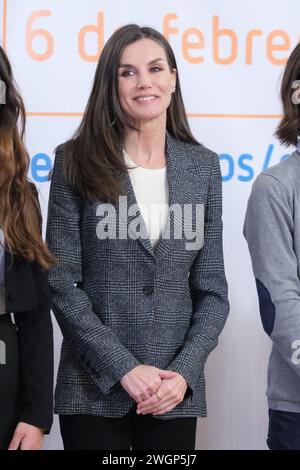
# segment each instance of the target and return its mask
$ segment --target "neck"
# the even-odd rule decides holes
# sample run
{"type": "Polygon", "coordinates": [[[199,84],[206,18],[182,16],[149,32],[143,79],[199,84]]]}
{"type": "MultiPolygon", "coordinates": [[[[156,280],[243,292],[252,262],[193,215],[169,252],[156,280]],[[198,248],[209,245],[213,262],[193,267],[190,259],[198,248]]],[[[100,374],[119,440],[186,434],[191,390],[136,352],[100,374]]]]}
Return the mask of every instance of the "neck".
{"type": "Polygon", "coordinates": [[[165,166],[165,149],[166,127],[165,119],[164,122],[159,125],[155,124],[151,121],[138,123],[137,127],[141,130],[139,132],[128,128],[125,130],[124,145],[125,150],[134,162],[142,166],[150,166],[152,168],[165,166]]]}

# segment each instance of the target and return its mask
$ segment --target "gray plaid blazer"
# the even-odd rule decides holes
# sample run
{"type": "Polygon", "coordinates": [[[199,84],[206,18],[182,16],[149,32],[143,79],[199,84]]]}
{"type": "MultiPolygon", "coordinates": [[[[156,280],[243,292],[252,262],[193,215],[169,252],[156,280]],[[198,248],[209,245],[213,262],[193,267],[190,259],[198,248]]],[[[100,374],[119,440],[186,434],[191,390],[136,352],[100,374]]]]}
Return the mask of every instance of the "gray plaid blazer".
{"type": "MultiPolygon", "coordinates": [[[[58,257],[58,264],[51,270],[49,278],[53,310],[64,337],[62,347],[55,396],[55,412],[62,414],[89,414],[110,417],[119,417],[127,413],[134,403],[119,382],[123,375],[139,364],[146,364],[178,372],[186,379],[189,387],[184,400],[174,409],[155,418],[160,419],[206,416],[204,366],[208,355],[216,346],[228,314],[227,284],[224,272],[222,242],[222,197],[220,168],[217,155],[199,144],[183,143],[166,133],[167,171],[169,190],[169,205],[203,204],[203,218],[197,226],[202,238],[200,248],[186,250],[185,237],[176,238],[173,231],[169,240],[162,235],[153,250],[149,238],[99,239],[96,231],[99,220],[96,209],[101,201],[91,202],[81,197],[66,181],[63,174],[63,160],[68,157],[62,144],[57,150],[51,184],[48,210],[47,241],[49,248],[58,257]]],[[[128,205],[137,204],[130,178],[128,174],[123,177],[122,184],[127,193],[128,205]]],[[[121,219],[117,203],[114,222],[129,227],[132,216],[121,219]]],[[[145,227],[141,214],[136,213],[141,227],[145,227]]],[[[175,227],[173,212],[169,211],[169,219],[175,227]]]]}

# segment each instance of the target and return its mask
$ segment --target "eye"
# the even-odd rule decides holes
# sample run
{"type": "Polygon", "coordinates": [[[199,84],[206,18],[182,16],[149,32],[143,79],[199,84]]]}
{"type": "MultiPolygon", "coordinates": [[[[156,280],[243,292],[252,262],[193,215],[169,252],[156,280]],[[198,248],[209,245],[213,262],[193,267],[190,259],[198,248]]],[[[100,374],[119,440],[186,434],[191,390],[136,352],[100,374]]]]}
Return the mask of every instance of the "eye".
{"type": "Polygon", "coordinates": [[[154,66],[153,68],[152,66],[150,70],[154,72],[158,72],[162,70],[162,68],[158,66],[154,66]]]}
{"type": "Polygon", "coordinates": [[[131,76],[135,73],[134,72],[133,70],[124,70],[121,74],[120,76],[122,77],[126,77],[131,76]]]}

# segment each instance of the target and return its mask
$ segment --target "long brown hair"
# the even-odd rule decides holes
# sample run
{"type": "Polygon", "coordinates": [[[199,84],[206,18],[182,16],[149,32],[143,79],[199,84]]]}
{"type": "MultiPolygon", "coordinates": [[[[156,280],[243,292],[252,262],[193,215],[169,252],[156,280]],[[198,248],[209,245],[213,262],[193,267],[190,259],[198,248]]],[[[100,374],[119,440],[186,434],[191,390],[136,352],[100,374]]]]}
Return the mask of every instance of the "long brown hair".
{"type": "MultiPolygon", "coordinates": [[[[121,152],[125,126],[133,128],[120,105],[118,93],[118,68],[123,50],[128,45],[141,39],[146,38],[152,39],[161,45],[166,54],[170,70],[178,69],[173,51],[167,40],[157,31],[149,27],[140,27],[134,24],[129,24],[117,30],[107,42],[100,56],[95,75],[93,86],[81,124],[71,140],[67,143],[65,148],[69,157],[65,161],[66,175],[69,181],[79,193],[91,200],[102,199],[114,202],[122,192],[120,182],[121,174],[127,171],[121,152]]],[[[167,131],[177,139],[187,142],[197,143],[190,130],[182,97],[179,78],[177,70],[176,90],[172,95],[171,102],[167,111],[167,131]]]]}
{"type": "Polygon", "coordinates": [[[36,190],[33,184],[28,181],[27,176],[30,160],[23,142],[25,127],[25,111],[22,99],[16,88],[13,77],[11,66],[4,50],[0,46],[0,79],[5,83],[6,91],[6,103],[0,105],[0,226],[5,236],[5,247],[13,256],[17,255],[30,262],[35,261],[43,268],[48,270],[55,261],[54,257],[43,242],[41,234],[41,214],[36,190]]]}
{"type": "Polygon", "coordinates": [[[281,86],[281,97],[283,108],[283,117],[278,126],[275,135],[278,137],[282,144],[287,146],[292,145],[297,145],[298,140],[298,136],[300,136],[300,104],[293,104],[291,98],[295,90],[291,88],[293,81],[300,80],[300,43],[294,49],[291,54],[286,65],[281,86]]]}

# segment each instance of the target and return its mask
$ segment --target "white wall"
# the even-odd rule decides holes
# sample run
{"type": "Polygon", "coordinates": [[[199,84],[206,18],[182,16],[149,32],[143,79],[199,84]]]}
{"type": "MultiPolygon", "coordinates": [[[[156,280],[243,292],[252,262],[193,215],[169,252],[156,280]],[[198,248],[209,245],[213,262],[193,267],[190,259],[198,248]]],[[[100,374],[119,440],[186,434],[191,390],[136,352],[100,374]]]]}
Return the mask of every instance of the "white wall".
{"type": "MultiPolygon", "coordinates": [[[[224,244],[226,268],[230,291],[231,313],[218,347],[207,361],[207,379],[208,418],[199,420],[197,439],[197,449],[264,449],[267,426],[266,370],[270,344],[261,327],[247,247],[242,236],[242,228],[247,199],[254,178],[264,166],[277,163],[286,152],[272,137],[281,110],[278,96],[279,82],[284,60],[299,39],[298,0],[287,0],[284,4],[284,12],[282,2],[252,0],[248,3],[229,0],[225,2],[198,0],[141,2],[137,0],[117,1],[91,0],[84,2],[45,0],[0,0],[0,20],[3,41],[14,67],[15,75],[25,101],[28,113],[27,142],[32,160],[31,176],[40,190],[45,222],[49,184],[44,178],[52,164],[54,147],[70,137],[80,120],[80,115],[63,115],[59,113],[81,113],[84,109],[91,86],[96,63],[80,56],[78,42],[79,31],[85,26],[97,24],[97,12],[103,12],[103,36],[105,41],[119,25],[133,22],[152,26],[163,32],[164,18],[171,13],[178,16],[169,22],[171,28],[178,28],[169,37],[177,58],[186,106],[194,134],[203,143],[220,154],[224,183],[224,244]],[[232,55],[231,41],[228,36],[217,39],[213,31],[213,19],[217,15],[220,28],[231,28],[229,33],[237,42],[236,57],[232,55]],[[48,30],[31,41],[28,20],[33,12],[49,11],[47,17],[38,12],[32,28],[48,30]],[[199,42],[196,49],[183,48],[182,41],[199,42]],[[214,56],[219,43],[219,56],[228,60],[224,65],[214,56]],[[187,28],[197,28],[197,32],[187,37],[187,28]],[[46,52],[49,56],[37,57],[46,52]]],[[[51,436],[47,437],[45,448],[61,449],[61,441],[56,420],[51,436]]],[[[86,35],[85,52],[91,55],[97,54],[96,32],[86,35]]],[[[60,332],[55,324],[56,364],[59,358],[60,332]]]]}

